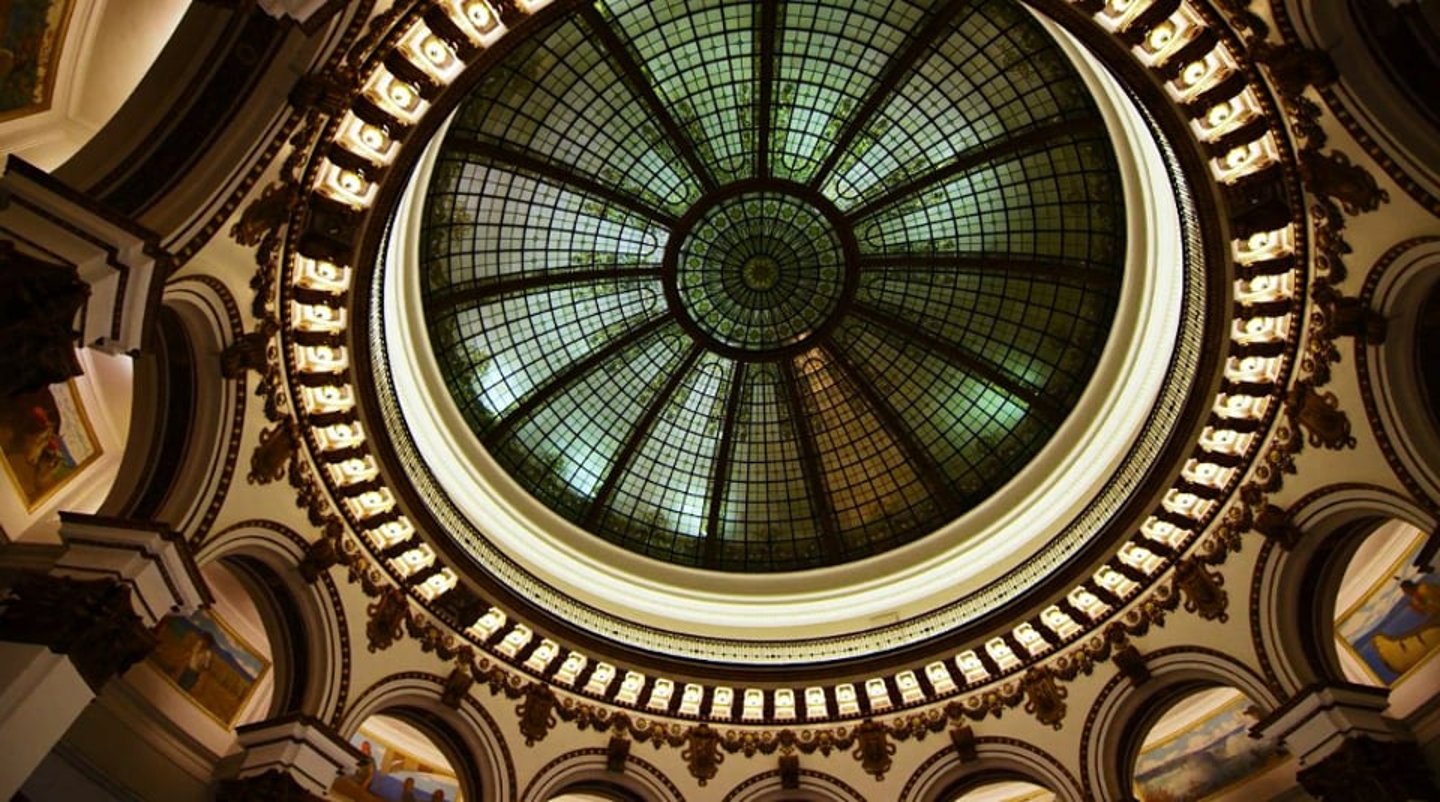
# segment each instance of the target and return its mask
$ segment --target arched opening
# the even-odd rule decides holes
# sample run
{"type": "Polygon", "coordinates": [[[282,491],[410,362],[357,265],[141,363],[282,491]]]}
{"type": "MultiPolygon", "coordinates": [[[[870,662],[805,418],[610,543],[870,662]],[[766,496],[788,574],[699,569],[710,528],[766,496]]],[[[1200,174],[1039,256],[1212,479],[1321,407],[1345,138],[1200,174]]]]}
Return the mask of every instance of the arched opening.
{"type": "Polygon", "coordinates": [[[147,351],[134,358],[134,401],[129,423],[129,438],[117,480],[105,501],[101,514],[162,522],[187,535],[196,535],[196,527],[229,478],[225,470],[232,429],[238,425],[246,397],[243,385],[223,379],[218,357],[239,326],[237,304],[223,286],[189,278],[170,283],[154,316],[154,335],[147,351]]]}
{"type": "Polygon", "coordinates": [[[462,802],[466,799],[476,799],[474,785],[459,767],[467,766],[461,743],[438,718],[421,710],[410,708],[397,708],[366,718],[349,741],[370,759],[354,774],[338,778],[331,790],[331,798],[353,802],[462,802]]]}
{"type": "Polygon", "coordinates": [[[1440,578],[1416,568],[1414,562],[1429,537],[1426,532],[1405,521],[1390,518],[1364,534],[1347,562],[1335,593],[1332,642],[1341,672],[1348,681],[1393,689],[1390,714],[1401,717],[1412,710],[1438,683],[1440,663],[1433,658],[1440,649],[1440,578]],[[1416,694],[1404,692],[1411,684],[1425,687],[1425,693],[1416,694]]]}
{"type": "Polygon", "coordinates": [[[302,614],[283,578],[271,567],[257,558],[241,555],[235,555],[221,559],[221,564],[248,595],[270,643],[276,647],[272,649],[273,696],[269,711],[276,715],[287,712],[304,711],[311,665],[310,644],[302,614]]]}
{"type": "Polygon", "coordinates": [[[276,710],[276,674],[272,671],[276,650],[252,591],[233,568],[219,561],[201,566],[201,573],[213,597],[213,604],[192,614],[167,616],[157,628],[158,644],[143,664],[148,670],[137,676],[138,669],[126,674],[170,719],[223,755],[232,749],[235,727],[267,718],[276,710]]]}
{"type": "Polygon", "coordinates": [[[1440,431],[1440,283],[1431,285],[1418,314],[1414,330],[1415,366],[1421,381],[1425,404],[1431,425],[1440,431]]]}
{"type": "Polygon", "coordinates": [[[1053,802],[1058,799],[1053,791],[1027,780],[1019,779],[996,778],[987,780],[983,779],[956,790],[953,796],[947,797],[947,802],[1053,802]]]}
{"type": "Polygon", "coordinates": [[[599,781],[588,781],[571,785],[556,795],[549,797],[547,802],[643,802],[642,798],[634,792],[619,786],[599,781]]]}
{"type": "Polygon", "coordinates": [[[1262,716],[1262,711],[1243,693],[1233,687],[1211,687],[1184,689],[1164,707],[1160,707],[1149,721],[1142,717],[1135,730],[1139,744],[1132,746],[1132,795],[1140,802],[1192,802],[1196,800],[1241,800],[1274,798],[1293,784],[1292,772],[1285,766],[1288,756],[1276,742],[1251,736],[1250,729],[1262,716]]]}
{"type": "Polygon", "coordinates": [[[122,478],[107,506],[116,505],[114,512],[139,519],[155,520],[179,477],[184,450],[196,415],[195,407],[197,354],[180,313],[170,306],[161,305],[156,314],[156,334],[152,351],[135,360],[135,389],[137,400],[131,423],[131,448],[127,453],[122,478]]]}

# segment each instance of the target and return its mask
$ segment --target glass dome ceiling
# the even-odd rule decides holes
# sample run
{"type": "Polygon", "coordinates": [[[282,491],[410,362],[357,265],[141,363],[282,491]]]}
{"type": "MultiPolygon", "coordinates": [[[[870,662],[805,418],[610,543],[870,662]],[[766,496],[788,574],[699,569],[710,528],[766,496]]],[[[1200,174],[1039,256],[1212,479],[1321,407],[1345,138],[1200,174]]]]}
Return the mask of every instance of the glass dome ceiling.
{"type": "Polygon", "coordinates": [[[620,547],[680,565],[747,573],[801,570],[864,558],[920,538],[973,508],[1026,467],[1076,404],[1103,349],[1121,287],[1125,247],[1121,184],[1108,136],[1080,78],[1046,32],[1013,1],[600,0],[538,30],[488,70],[454,115],[428,185],[422,235],[426,325],[449,390],[480,442],[525,489],[560,515],[620,547]]]}

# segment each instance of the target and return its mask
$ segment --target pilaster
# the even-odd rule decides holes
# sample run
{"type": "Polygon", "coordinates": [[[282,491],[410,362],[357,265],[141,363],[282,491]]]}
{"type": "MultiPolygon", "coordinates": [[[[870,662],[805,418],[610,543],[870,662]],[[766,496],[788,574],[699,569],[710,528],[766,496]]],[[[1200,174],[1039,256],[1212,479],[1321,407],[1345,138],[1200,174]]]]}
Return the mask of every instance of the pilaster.
{"type": "Polygon", "coordinates": [[[1296,776],[1302,787],[1322,802],[1403,802],[1435,798],[1436,787],[1412,738],[1400,725],[1382,714],[1389,704],[1387,689],[1345,683],[1315,684],[1299,692],[1254,728],[1253,732],[1280,741],[1296,757],[1301,767],[1296,776]]]}

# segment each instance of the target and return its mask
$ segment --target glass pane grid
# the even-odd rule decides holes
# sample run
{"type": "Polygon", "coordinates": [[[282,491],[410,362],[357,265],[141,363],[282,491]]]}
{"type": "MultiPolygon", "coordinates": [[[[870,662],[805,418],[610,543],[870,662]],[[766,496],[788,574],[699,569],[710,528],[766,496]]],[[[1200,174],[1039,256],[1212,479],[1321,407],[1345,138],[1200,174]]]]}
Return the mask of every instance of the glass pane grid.
{"type": "Polygon", "coordinates": [[[793,571],[864,557],[924,536],[1012,479],[1048,441],[1059,423],[1029,407],[1035,395],[1063,416],[1084,390],[1110,330],[1124,258],[1124,212],[1114,157],[1081,81],[1046,33],[1012,0],[974,0],[941,24],[931,18],[941,4],[916,0],[779,0],[770,109],[760,109],[760,3],[734,0],[598,0],[599,18],[580,13],[559,19],[501,58],[462,104],[429,184],[421,252],[427,322],[446,385],[472,428],[523,487],[560,514],[624,548],[668,562],[731,571],[793,571]],[[727,186],[754,177],[761,119],[769,121],[773,179],[727,186]],[[858,130],[822,181],[816,173],[847,126],[858,130]],[[688,164],[692,152],[720,186],[707,195],[688,164]],[[622,44],[613,51],[590,21],[601,20],[622,44]],[[797,186],[814,180],[823,199],[797,186]],[[892,70],[907,50],[919,58],[892,70]]]}

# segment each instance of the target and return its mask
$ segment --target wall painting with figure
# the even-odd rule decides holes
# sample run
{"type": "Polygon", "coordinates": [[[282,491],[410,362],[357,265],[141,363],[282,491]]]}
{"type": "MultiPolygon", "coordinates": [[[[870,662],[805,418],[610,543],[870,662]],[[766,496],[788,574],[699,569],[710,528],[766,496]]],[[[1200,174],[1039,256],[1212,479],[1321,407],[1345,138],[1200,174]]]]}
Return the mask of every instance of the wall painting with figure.
{"type": "Polygon", "coordinates": [[[1419,571],[1412,566],[1426,538],[1417,530],[1413,544],[1358,601],[1337,618],[1336,631],[1340,645],[1358,659],[1367,674],[1379,684],[1393,686],[1440,650],[1440,578],[1419,571]]]}
{"type": "MultiPolygon", "coordinates": [[[[367,757],[355,774],[338,778],[331,790],[331,797],[352,802],[464,802],[459,781],[452,767],[438,755],[425,756],[417,753],[423,750],[407,748],[396,735],[405,735],[392,720],[381,727],[374,724],[384,717],[375,717],[361,725],[350,742],[367,757]]],[[[413,744],[420,734],[411,731],[408,738],[413,744]]]]}
{"type": "Polygon", "coordinates": [[[0,0],[0,122],[47,110],[51,105],[61,51],[74,6],[74,0],[0,0]]]}
{"type": "Polygon", "coordinates": [[[0,466],[28,512],[33,511],[77,476],[102,453],[75,384],[71,381],[0,400],[0,466]]]}
{"type": "Polygon", "coordinates": [[[159,643],[148,659],[151,665],[190,701],[227,729],[232,727],[270,666],[269,660],[235,633],[217,616],[203,610],[187,616],[172,615],[163,620],[158,629],[159,643]]]}

